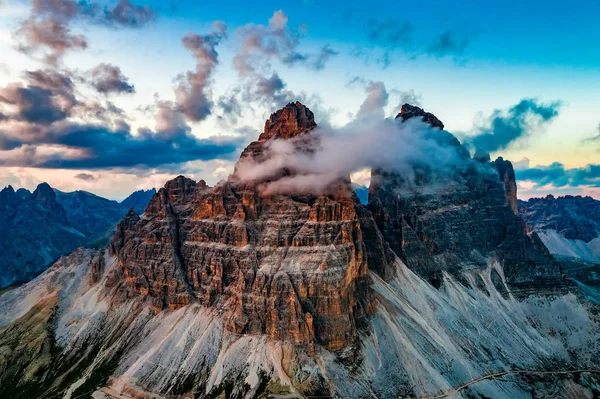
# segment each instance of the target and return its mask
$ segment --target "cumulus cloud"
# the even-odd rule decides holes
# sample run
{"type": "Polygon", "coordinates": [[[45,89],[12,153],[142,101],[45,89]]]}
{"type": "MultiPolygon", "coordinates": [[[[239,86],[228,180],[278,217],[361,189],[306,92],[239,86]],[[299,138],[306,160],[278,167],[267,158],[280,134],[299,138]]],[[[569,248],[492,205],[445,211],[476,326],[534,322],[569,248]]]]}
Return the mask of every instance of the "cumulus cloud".
{"type": "Polygon", "coordinates": [[[83,35],[77,34],[73,34],[70,29],[64,22],[52,19],[44,20],[37,20],[32,18],[23,22],[15,35],[19,41],[17,48],[22,52],[30,55],[39,50],[46,50],[45,61],[52,65],[57,65],[64,54],[69,50],[81,50],[86,49],[88,45],[87,40],[83,35]]]}
{"type": "Polygon", "coordinates": [[[500,150],[505,148],[517,140],[528,136],[535,131],[543,127],[558,116],[561,103],[557,101],[549,103],[541,103],[535,99],[523,99],[517,104],[505,111],[495,110],[488,119],[486,124],[478,128],[476,136],[470,139],[470,142],[475,149],[484,152],[490,152],[500,150]]]}
{"type": "Polygon", "coordinates": [[[90,23],[105,24],[123,27],[140,27],[155,19],[157,14],[148,6],[137,6],[126,0],[121,0],[113,7],[101,7],[98,3],[70,0],[33,0],[30,16],[20,24],[14,35],[18,42],[17,49],[24,53],[32,55],[41,52],[46,62],[55,66],[59,64],[66,51],[87,49],[88,44],[87,39],[84,35],[71,32],[71,26],[74,21],[83,20],[90,23]]]}
{"type": "Polygon", "coordinates": [[[376,119],[358,120],[341,129],[327,128],[316,128],[312,133],[311,151],[301,151],[307,146],[305,137],[289,140],[277,140],[268,144],[266,161],[258,162],[245,158],[241,160],[236,170],[236,176],[243,181],[265,181],[262,186],[265,191],[272,193],[306,192],[323,193],[336,181],[341,178],[347,178],[352,173],[361,171],[367,168],[380,168],[399,171],[409,184],[415,183],[415,170],[426,169],[437,178],[448,176],[467,162],[454,145],[445,145],[438,138],[443,133],[418,120],[409,120],[403,123],[397,120],[376,119]],[[281,176],[282,169],[293,171],[291,175],[281,176]]]}
{"type": "Polygon", "coordinates": [[[105,63],[101,63],[90,71],[92,86],[99,92],[104,94],[113,93],[135,93],[135,87],[129,83],[128,78],[122,74],[120,67],[105,63]]]}
{"type": "Polygon", "coordinates": [[[189,33],[183,37],[182,42],[185,48],[191,52],[196,61],[196,71],[189,71],[181,78],[178,86],[175,90],[177,109],[191,121],[201,121],[211,114],[213,104],[210,96],[209,87],[211,76],[218,63],[218,54],[215,48],[226,35],[226,25],[221,22],[214,22],[212,31],[206,35],[201,35],[189,33]]]}
{"type": "Polygon", "coordinates": [[[233,66],[239,77],[241,82],[239,90],[234,91],[223,97],[220,101],[222,111],[233,119],[238,118],[240,108],[235,106],[236,102],[256,103],[270,109],[281,106],[297,98],[299,94],[292,93],[286,86],[279,73],[273,69],[272,61],[277,61],[289,67],[301,65],[309,69],[317,71],[323,70],[330,59],[339,53],[328,45],[321,48],[319,52],[313,54],[300,52],[298,48],[303,33],[289,27],[289,18],[282,10],[274,12],[266,25],[251,23],[238,28],[235,35],[240,41],[239,49],[233,59],[233,66]]]}
{"type": "Polygon", "coordinates": [[[13,119],[31,123],[50,124],[56,121],[65,119],[69,114],[72,107],[70,103],[65,104],[60,102],[60,94],[55,94],[52,90],[36,86],[25,87],[19,83],[12,83],[3,88],[0,88],[0,105],[10,106],[13,110],[11,113],[5,115],[5,119],[13,119]]]}
{"type": "Polygon", "coordinates": [[[384,116],[384,108],[388,103],[389,95],[383,82],[379,81],[375,82],[372,81],[367,84],[366,89],[367,97],[361,105],[357,114],[357,118],[372,117],[378,117],[382,119],[384,116]]]}

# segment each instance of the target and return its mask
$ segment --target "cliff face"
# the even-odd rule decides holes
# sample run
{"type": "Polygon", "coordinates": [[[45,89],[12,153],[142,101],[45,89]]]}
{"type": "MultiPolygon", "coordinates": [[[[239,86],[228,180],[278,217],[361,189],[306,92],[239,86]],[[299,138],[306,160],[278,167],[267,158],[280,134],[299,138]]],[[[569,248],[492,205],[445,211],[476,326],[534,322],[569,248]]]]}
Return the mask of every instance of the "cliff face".
{"type": "Polygon", "coordinates": [[[466,149],[450,134],[442,130],[443,124],[433,115],[411,105],[404,105],[397,119],[420,118],[433,126],[428,135],[439,144],[453,149],[461,163],[455,166],[449,165],[450,172],[438,181],[426,170],[415,167],[417,178],[413,186],[409,184],[404,177],[392,171],[374,169],[372,173],[368,209],[372,211],[377,224],[393,251],[404,260],[407,266],[437,286],[441,283],[441,271],[445,270],[458,275],[464,270],[485,267],[489,257],[497,259],[504,267],[504,273],[510,285],[517,286],[544,284],[552,284],[561,280],[560,265],[553,259],[535,234],[528,237],[523,220],[516,215],[516,187],[514,171],[511,163],[500,158],[494,162],[480,161],[470,158],[466,149]]]}
{"type": "MultiPolygon", "coordinates": [[[[386,255],[383,241],[368,213],[361,206],[352,189],[350,182],[345,180],[335,183],[328,196],[300,196],[264,195],[259,189],[260,182],[243,183],[234,176],[214,187],[179,176],[166,184],[152,199],[144,216],[134,223],[136,216],[130,215],[124,223],[131,224],[130,229],[118,229],[112,247],[123,267],[127,292],[144,295],[158,308],[176,309],[194,302],[209,306],[226,307],[228,311],[226,327],[236,333],[265,333],[271,337],[309,346],[318,343],[330,349],[339,349],[355,341],[359,321],[374,309],[368,275],[369,268],[384,270],[390,254],[386,255]],[[368,248],[365,243],[376,242],[368,248]]],[[[294,103],[273,114],[266,124],[264,133],[244,150],[242,157],[250,157],[259,162],[269,139],[289,139],[304,135],[316,126],[312,113],[300,103],[294,103]]]]}
{"type": "MultiPolygon", "coordinates": [[[[347,178],[334,182],[325,195],[268,195],[261,188],[269,179],[241,180],[242,162],[263,163],[272,137],[293,141],[299,151],[311,151],[318,142],[310,136],[315,124],[308,109],[296,102],[272,115],[261,138],[247,147],[234,175],[214,188],[179,175],[156,193],[141,217],[132,208],[118,225],[108,250],[79,249],[61,259],[35,280],[0,296],[0,396],[18,399],[68,397],[190,398],[341,397],[373,398],[454,396],[462,398],[556,396],[572,399],[599,395],[600,375],[581,370],[597,369],[600,297],[588,287],[570,286],[568,295],[534,289],[542,282],[553,282],[553,264],[534,234],[527,237],[523,222],[513,213],[512,166],[506,161],[473,160],[452,134],[435,129],[427,132],[433,140],[454,150],[459,163],[439,180],[417,164],[415,187],[393,171],[375,170],[369,205],[374,215],[359,203],[347,178]],[[507,293],[521,283],[530,289],[526,301],[507,293]],[[509,371],[505,378],[490,378],[509,371]],[[444,289],[435,289],[425,278],[444,289]]],[[[299,171],[281,169],[268,176],[290,176],[299,171]]],[[[35,194],[43,203],[48,195],[35,194]]],[[[438,120],[429,113],[424,120],[438,120]]]]}

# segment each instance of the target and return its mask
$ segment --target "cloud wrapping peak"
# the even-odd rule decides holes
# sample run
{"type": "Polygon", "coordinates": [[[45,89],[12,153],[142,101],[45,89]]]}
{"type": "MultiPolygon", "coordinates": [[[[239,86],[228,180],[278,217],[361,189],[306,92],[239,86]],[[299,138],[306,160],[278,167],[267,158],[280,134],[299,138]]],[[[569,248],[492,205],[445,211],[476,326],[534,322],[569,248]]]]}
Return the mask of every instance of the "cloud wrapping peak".
{"type": "Polygon", "coordinates": [[[314,151],[299,151],[298,147],[306,144],[295,140],[276,140],[268,144],[265,162],[256,162],[248,158],[243,158],[236,168],[236,175],[243,181],[263,181],[267,179],[275,179],[264,183],[263,189],[270,193],[308,192],[318,194],[324,193],[338,179],[348,177],[351,173],[368,168],[380,168],[399,171],[409,184],[415,182],[415,168],[426,168],[433,176],[440,177],[447,176],[467,162],[457,151],[457,147],[445,145],[435,138],[442,132],[419,120],[409,120],[403,123],[398,120],[387,120],[375,118],[357,120],[341,129],[319,127],[311,132],[315,145],[314,151]],[[294,172],[291,176],[278,177],[282,168],[294,172]]]}

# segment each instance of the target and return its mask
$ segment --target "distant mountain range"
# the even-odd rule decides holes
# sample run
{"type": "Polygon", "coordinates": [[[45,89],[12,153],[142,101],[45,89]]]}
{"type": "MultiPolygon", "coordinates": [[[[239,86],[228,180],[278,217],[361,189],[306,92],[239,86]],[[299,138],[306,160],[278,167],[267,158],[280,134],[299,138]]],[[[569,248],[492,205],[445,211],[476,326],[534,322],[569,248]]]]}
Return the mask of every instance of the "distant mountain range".
{"type": "Polygon", "coordinates": [[[156,189],[136,191],[120,203],[85,191],[63,192],[52,188],[46,183],[41,183],[33,193],[20,187],[16,192],[11,185],[0,191],[0,229],[3,233],[0,238],[0,288],[29,280],[44,270],[59,257],[68,253],[80,246],[97,246],[105,244],[112,234],[116,225],[132,206],[137,213],[143,213],[145,207],[155,193],[156,189]]]}
{"type": "Polygon", "coordinates": [[[518,201],[519,214],[525,221],[530,231],[536,231],[550,252],[556,256],[582,259],[586,261],[600,262],[600,202],[590,197],[570,196],[556,197],[549,195],[543,198],[534,198],[527,201],[518,201]]]}

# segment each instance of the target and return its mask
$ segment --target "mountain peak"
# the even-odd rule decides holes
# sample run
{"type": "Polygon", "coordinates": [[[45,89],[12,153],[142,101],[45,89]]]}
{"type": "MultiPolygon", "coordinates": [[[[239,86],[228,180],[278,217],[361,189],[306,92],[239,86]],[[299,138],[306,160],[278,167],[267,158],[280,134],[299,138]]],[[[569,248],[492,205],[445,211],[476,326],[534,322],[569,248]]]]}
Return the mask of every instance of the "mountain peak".
{"type": "Polygon", "coordinates": [[[53,206],[55,202],[56,198],[56,194],[48,183],[43,182],[38,185],[36,189],[32,194],[31,199],[43,205],[53,206]]]}
{"type": "Polygon", "coordinates": [[[400,113],[396,117],[396,119],[400,118],[404,121],[416,117],[421,117],[422,121],[428,123],[434,127],[438,127],[442,130],[444,129],[444,125],[434,114],[427,112],[423,109],[419,107],[411,105],[407,103],[402,105],[400,113]]]}
{"type": "Polygon", "coordinates": [[[317,126],[314,119],[314,115],[312,111],[301,103],[297,101],[289,104],[272,114],[265,124],[264,131],[259,137],[259,141],[265,141],[271,139],[289,139],[305,133],[311,130],[317,126]]]}

